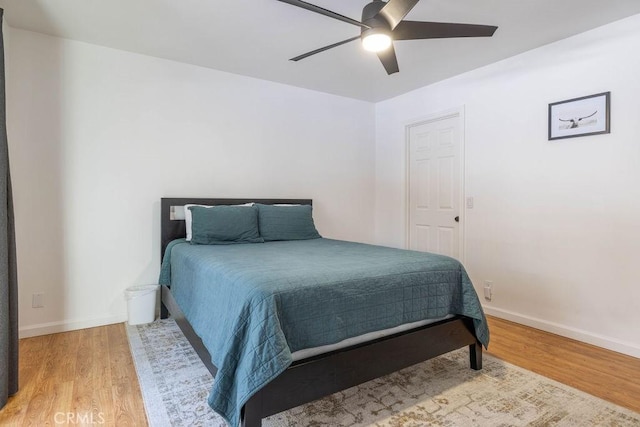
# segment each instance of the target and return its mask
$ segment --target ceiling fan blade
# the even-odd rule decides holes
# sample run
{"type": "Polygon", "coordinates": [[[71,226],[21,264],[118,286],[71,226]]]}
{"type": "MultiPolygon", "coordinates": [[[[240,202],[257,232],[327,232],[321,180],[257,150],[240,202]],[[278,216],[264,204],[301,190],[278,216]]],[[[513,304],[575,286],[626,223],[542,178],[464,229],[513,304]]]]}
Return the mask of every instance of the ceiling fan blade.
{"type": "Polygon", "coordinates": [[[369,26],[362,23],[358,21],[337,13],[312,4],[306,2],[301,0],[279,0],[279,1],[293,5],[313,12],[345,22],[359,27],[366,28],[370,28],[369,26]]]}
{"type": "Polygon", "coordinates": [[[384,17],[390,25],[392,31],[413,8],[417,4],[419,0],[389,0],[386,4],[378,13],[378,15],[384,17]]]}
{"type": "Polygon", "coordinates": [[[469,24],[431,22],[406,21],[402,21],[393,31],[392,36],[394,40],[410,40],[423,39],[446,38],[469,37],[488,37],[492,36],[498,27],[494,26],[469,24]]]}
{"type": "Polygon", "coordinates": [[[393,45],[391,45],[388,49],[378,52],[377,54],[385,69],[388,75],[390,75],[394,73],[399,72],[399,68],[398,64],[397,59],[393,45]]]}
{"type": "Polygon", "coordinates": [[[304,59],[308,57],[316,54],[330,49],[350,42],[355,40],[360,39],[360,36],[357,36],[350,38],[318,49],[317,49],[295,57],[290,59],[292,61],[298,61],[304,59]]]}

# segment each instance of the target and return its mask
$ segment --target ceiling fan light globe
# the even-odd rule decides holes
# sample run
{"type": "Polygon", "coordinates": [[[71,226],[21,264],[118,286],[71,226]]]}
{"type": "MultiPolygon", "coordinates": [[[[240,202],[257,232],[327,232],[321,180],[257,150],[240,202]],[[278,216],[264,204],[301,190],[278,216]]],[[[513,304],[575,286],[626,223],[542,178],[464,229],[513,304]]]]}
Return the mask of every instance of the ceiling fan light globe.
{"type": "Polygon", "coordinates": [[[390,36],[384,33],[372,33],[374,34],[369,34],[362,38],[362,42],[364,49],[371,52],[379,52],[388,49],[391,45],[392,40],[390,36]]]}

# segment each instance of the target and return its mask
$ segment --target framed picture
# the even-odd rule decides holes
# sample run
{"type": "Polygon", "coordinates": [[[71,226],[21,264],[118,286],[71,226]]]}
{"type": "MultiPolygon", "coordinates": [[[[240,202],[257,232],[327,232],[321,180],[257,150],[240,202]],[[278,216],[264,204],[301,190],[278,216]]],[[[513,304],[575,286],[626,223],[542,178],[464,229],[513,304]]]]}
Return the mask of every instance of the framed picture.
{"type": "Polygon", "coordinates": [[[603,93],[567,100],[549,104],[548,140],[552,140],[575,137],[591,135],[610,133],[610,92],[603,93]]]}

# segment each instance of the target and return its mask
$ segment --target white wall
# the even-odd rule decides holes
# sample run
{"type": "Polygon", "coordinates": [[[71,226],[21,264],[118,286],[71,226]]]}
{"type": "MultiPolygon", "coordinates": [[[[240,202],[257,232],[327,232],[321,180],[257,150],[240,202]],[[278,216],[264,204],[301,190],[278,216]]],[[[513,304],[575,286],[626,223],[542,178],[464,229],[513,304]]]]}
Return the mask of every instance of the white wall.
{"type": "Polygon", "coordinates": [[[558,42],[376,105],[376,241],[403,248],[405,232],[405,125],[427,115],[464,105],[466,125],[466,196],[474,197],[475,207],[466,211],[466,265],[479,293],[484,280],[494,280],[494,301],[484,303],[489,313],[640,357],[640,285],[637,269],[640,251],[640,102],[640,15],[558,42]],[[547,109],[549,103],[611,90],[612,134],[553,141],[547,141],[547,109]]]}
{"type": "Polygon", "coordinates": [[[128,286],[156,282],[159,269],[159,201],[161,197],[220,197],[313,198],[316,224],[323,236],[367,242],[373,240],[374,173],[374,108],[373,104],[77,42],[11,29],[8,70],[8,126],[15,201],[19,272],[21,336],[26,336],[122,321],[127,317],[123,290],[128,286]],[[37,292],[45,292],[45,308],[31,309],[31,295],[37,292]]]}

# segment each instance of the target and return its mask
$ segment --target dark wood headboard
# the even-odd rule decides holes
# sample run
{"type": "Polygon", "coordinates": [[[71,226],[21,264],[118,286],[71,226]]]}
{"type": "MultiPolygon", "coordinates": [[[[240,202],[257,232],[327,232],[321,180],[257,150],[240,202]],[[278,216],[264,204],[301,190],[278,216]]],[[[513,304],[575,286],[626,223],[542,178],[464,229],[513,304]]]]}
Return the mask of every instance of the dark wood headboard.
{"type": "Polygon", "coordinates": [[[186,232],[185,223],[182,209],[184,205],[189,204],[216,205],[232,205],[248,203],[252,202],[264,204],[295,204],[312,205],[312,199],[238,199],[216,198],[161,198],[161,259],[163,258],[166,247],[173,240],[186,237],[186,232]]]}

